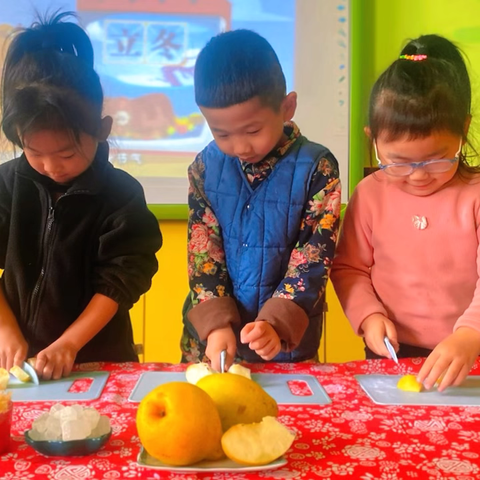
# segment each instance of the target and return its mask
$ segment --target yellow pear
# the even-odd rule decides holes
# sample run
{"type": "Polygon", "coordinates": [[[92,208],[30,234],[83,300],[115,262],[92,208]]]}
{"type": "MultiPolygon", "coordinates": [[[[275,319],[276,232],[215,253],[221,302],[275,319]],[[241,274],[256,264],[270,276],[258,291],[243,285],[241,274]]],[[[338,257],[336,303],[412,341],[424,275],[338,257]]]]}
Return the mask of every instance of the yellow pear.
{"type": "Polygon", "coordinates": [[[415,375],[408,374],[403,376],[399,379],[399,380],[397,384],[397,388],[404,391],[416,392],[420,392],[423,388],[423,385],[417,381],[415,375]]]}
{"type": "Polygon", "coordinates": [[[272,462],[281,456],[289,449],[293,442],[295,435],[273,417],[266,416],[260,423],[246,424],[239,424],[232,427],[222,435],[222,447],[227,457],[238,463],[248,465],[265,465],[272,462]]]}
{"type": "Polygon", "coordinates": [[[218,460],[224,456],[221,446],[222,427],[217,409],[211,398],[201,389],[194,385],[184,382],[170,382],[157,387],[144,397],[139,405],[136,418],[137,429],[141,443],[150,455],[164,463],[175,466],[181,466],[193,464],[205,459],[210,460],[218,460]]]}
{"type": "Polygon", "coordinates": [[[0,368],[0,390],[5,390],[7,387],[9,380],[10,376],[7,370],[3,368],[0,368]]]}
{"type": "Polygon", "coordinates": [[[278,407],[276,401],[264,391],[262,387],[254,381],[243,376],[231,373],[216,373],[204,377],[198,381],[197,386],[207,392],[213,400],[216,405],[219,412],[223,430],[224,432],[234,425],[241,423],[252,423],[259,422],[266,416],[272,416],[276,417],[278,414],[278,407]]]}

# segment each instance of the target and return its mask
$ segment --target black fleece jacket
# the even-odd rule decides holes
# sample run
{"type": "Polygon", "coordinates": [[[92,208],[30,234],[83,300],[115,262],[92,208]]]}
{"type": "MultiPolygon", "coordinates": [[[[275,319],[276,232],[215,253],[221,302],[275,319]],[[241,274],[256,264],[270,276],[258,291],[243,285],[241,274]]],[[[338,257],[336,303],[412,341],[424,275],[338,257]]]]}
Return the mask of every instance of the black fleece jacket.
{"type": "Polygon", "coordinates": [[[4,269],[1,285],[29,347],[28,355],[33,356],[59,338],[69,325],[75,321],[96,293],[100,293],[118,302],[120,308],[112,320],[88,343],[78,353],[76,362],[111,361],[136,361],[129,310],[142,294],[150,288],[152,278],[158,267],[155,253],[161,247],[162,239],[157,220],[147,208],[142,187],[132,176],[114,167],[108,162],[108,144],[102,142],[91,165],[54,203],[52,193],[56,186],[51,180],[32,169],[23,155],[0,166],[0,268],[4,269]]]}

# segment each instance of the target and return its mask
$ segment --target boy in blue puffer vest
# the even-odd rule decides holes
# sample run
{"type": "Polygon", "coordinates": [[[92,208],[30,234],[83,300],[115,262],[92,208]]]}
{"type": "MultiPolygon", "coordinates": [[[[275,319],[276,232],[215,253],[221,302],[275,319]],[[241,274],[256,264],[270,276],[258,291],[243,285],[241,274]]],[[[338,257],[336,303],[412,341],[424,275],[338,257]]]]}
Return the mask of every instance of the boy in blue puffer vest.
{"type": "Polygon", "coordinates": [[[296,109],[296,92],[286,93],[285,78],[276,54],[269,43],[261,36],[249,30],[235,30],[213,37],[199,54],[195,68],[195,90],[196,100],[215,138],[196,158],[189,168],[188,270],[190,289],[183,311],[182,362],[209,361],[219,371],[220,351],[227,350],[227,368],[236,358],[251,362],[267,361],[294,362],[316,359],[322,330],[322,317],[325,288],[333,258],[338,229],[341,200],[337,161],[328,149],[305,138],[292,120],[296,109]]]}

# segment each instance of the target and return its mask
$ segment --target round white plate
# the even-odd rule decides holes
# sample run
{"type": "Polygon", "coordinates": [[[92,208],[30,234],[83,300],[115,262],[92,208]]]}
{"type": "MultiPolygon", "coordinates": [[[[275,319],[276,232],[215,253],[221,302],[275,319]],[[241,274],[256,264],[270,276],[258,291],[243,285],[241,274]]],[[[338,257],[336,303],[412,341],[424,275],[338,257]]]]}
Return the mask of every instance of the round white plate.
{"type": "Polygon", "coordinates": [[[287,464],[286,458],[282,457],[266,465],[258,466],[247,466],[239,464],[228,459],[224,459],[216,461],[204,461],[188,466],[173,466],[162,463],[149,455],[142,446],[137,458],[137,463],[141,466],[159,470],[178,472],[249,472],[276,469],[287,464]]]}

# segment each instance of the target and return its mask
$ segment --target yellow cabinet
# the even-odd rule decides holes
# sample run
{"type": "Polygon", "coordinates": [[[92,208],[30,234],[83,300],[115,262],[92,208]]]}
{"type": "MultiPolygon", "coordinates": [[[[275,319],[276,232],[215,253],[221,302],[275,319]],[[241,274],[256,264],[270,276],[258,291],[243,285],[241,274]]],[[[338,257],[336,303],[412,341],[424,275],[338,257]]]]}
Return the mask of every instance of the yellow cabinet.
{"type": "MultiPolygon", "coordinates": [[[[187,239],[187,223],[183,221],[165,221],[160,223],[164,241],[162,249],[158,252],[159,270],[153,279],[152,288],[131,311],[136,343],[142,343],[144,347],[144,362],[162,362],[177,363],[180,359],[180,338],[182,330],[182,321],[181,314],[183,303],[188,291],[186,237],[187,239]],[[143,313],[144,321],[142,326],[142,299],[144,309],[143,313]]],[[[326,315],[326,327],[319,353],[319,357],[323,362],[326,348],[326,362],[345,362],[364,358],[363,343],[361,339],[354,334],[342,310],[331,284],[327,288],[327,297],[328,311],[326,315]]]]}
{"type": "Polygon", "coordinates": [[[180,340],[182,329],[182,306],[188,292],[187,259],[187,249],[186,245],[187,233],[187,221],[166,221],[160,223],[163,236],[163,245],[157,256],[159,263],[159,270],[153,279],[152,286],[145,296],[144,358],[145,362],[161,362],[178,363],[180,359],[180,340]]]}

